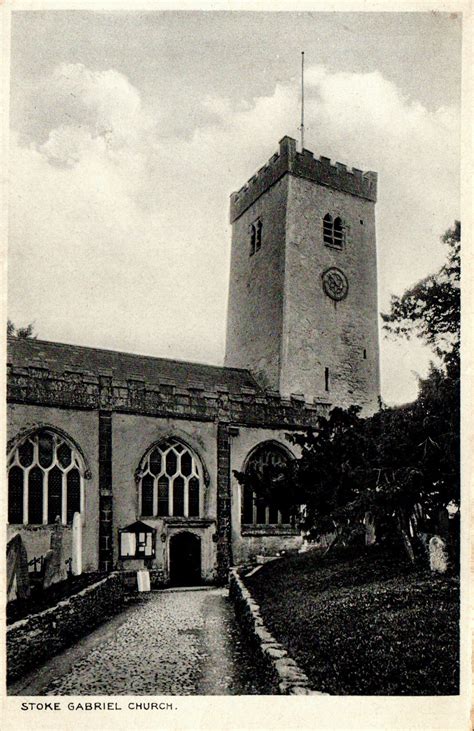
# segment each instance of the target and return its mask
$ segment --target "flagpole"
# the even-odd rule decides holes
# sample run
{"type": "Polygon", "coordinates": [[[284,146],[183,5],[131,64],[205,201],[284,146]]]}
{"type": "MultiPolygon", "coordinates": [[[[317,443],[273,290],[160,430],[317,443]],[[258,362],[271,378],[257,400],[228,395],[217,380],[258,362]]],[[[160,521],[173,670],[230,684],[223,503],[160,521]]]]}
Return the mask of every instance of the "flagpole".
{"type": "Polygon", "coordinates": [[[304,148],[304,50],[301,53],[302,60],[301,58],[301,124],[300,128],[301,136],[301,150],[305,149],[304,148]]]}

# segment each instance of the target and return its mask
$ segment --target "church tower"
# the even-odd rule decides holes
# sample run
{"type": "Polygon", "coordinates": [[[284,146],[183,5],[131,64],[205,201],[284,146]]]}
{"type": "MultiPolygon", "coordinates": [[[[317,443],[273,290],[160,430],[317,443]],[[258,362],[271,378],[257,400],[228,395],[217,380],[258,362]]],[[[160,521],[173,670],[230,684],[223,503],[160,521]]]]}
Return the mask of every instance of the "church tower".
{"type": "Polygon", "coordinates": [[[346,407],[358,403],[366,415],[377,409],[379,396],[379,366],[375,208],[378,174],[347,167],[323,157],[316,159],[310,151],[297,152],[295,139],[283,137],[279,151],[240,190],[231,195],[232,244],[225,366],[250,369],[265,387],[279,391],[281,395],[302,394],[306,399],[346,407]]]}

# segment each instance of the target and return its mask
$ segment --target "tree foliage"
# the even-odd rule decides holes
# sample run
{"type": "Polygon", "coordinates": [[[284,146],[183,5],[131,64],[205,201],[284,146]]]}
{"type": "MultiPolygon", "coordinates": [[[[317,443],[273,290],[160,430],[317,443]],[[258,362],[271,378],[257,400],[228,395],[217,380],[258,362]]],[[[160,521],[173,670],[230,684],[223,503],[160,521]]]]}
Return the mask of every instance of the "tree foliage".
{"type": "Polygon", "coordinates": [[[460,407],[458,381],[433,366],[427,377],[420,382],[420,394],[416,401],[406,406],[381,410],[370,418],[361,418],[355,406],[347,411],[336,408],[326,417],[319,417],[317,427],[287,437],[301,449],[301,457],[293,463],[285,481],[291,482],[294,507],[304,507],[301,527],[314,537],[333,531],[344,541],[364,532],[363,524],[368,513],[376,524],[378,538],[398,541],[413,559],[410,531],[416,525],[424,530],[434,529],[438,512],[452,500],[458,501],[460,492],[459,469],[459,425],[460,407]]]}
{"type": "Polygon", "coordinates": [[[391,335],[408,338],[415,336],[420,338],[435,351],[442,361],[448,364],[455,358],[459,358],[460,326],[460,278],[461,268],[460,257],[461,225],[457,220],[453,227],[442,236],[441,241],[447,248],[446,262],[437,272],[421,280],[405,292],[401,297],[393,295],[391,299],[391,308],[389,313],[382,314],[385,331],[391,335]]]}
{"type": "Polygon", "coordinates": [[[24,327],[16,327],[12,321],[8,318],[7,325],[7,336],[14,336],[20,338],[27,338],[36,339],[37,335],[34,331],[34,323],[30,323],[24,327]]]}
{"type": "Polygon", "coordinates": [[[361,418],[358,407],[332,409],[328,416],[319,416],[316,426],[297,434],[288,434],[287,438],[301,450],[301,456],[277,476],[263,475],[256,481],[253,475],[238,475],[239,479],[252,486],[256,494],[273,500],[280,509],[290,507],[302,515],[301,526],[314,537],[333,530],[343,539],[361,529],[365,518],[369,513],[376,522],[378,537],[398,538],[412,559],[414,554],[410,536],[417,520],[427,530],[440,509],[452,500],[458,501],[460,490],[460,448],[459,429],[460,417],[459,342],[460,307],[459,283],[460,273],[460,226],[458,222],[441,239],[448,247],[447,262],[438,272],[420,282],[399,298],[393,297],[391,313],[384,316],[386,330],[394,335],[408,337],[418,335],[442,358],[439,367],[432,364],[427,377],[419,380],[419,395],[412,404],[381,410],[369,418],[361,418]]]}

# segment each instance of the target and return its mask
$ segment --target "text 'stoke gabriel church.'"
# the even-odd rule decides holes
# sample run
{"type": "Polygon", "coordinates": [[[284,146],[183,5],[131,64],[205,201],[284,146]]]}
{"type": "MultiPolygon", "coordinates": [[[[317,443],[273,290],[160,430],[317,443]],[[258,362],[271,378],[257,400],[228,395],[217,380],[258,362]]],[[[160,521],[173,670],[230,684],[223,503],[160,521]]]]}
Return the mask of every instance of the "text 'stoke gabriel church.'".
{"type": "Polygon", "coordinates": [[[247,561],[258,554],[269,555],[301,546],[301,536],[291,517],[242,488],[232,473],[284,462],[298,455],[284,434],[304,429],[333,406],[361,405],[363,415],[376,411],[379,401],[379,369],[375,211],[377,175],[313,156],[307,149],[297,152],[294,138],[283,137],[278,152],[238,191],[231,195],[230,218],[233,227],[225,367],[219,367],[31,339],[11,338],[8,344],[8,536],[19,532],[30,558],[46,554],[56,520],[65,525],[63,538],[66,554],[72,543],[72,517],[78,511],[82,517],[82,566],[85,571],[137,570],[146,567],[160,582],[178,584],[225,581],[229,566],[247,561]]]}

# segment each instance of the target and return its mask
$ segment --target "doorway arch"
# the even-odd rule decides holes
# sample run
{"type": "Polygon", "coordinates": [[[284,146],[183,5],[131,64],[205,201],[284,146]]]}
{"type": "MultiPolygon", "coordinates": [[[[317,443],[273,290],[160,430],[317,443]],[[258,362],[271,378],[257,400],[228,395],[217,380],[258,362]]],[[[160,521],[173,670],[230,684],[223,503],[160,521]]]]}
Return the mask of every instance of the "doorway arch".
{"type": "Polygon", "coordinates": [[[174,586],[195,586],[202,583],[201,564],[201,541],[200,537],[193,533],[186,531],[182,531],[170,537],[170,583],[174,586]]]}

